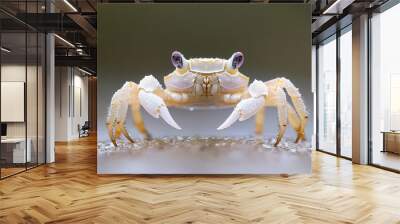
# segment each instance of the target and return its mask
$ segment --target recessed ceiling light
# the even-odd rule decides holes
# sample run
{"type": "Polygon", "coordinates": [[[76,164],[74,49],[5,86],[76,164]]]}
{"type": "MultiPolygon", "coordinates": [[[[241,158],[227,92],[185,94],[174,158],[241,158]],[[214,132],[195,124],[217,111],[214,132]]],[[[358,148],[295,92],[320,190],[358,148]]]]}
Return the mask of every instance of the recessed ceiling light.
{"type": "Polygon", "coordinates": [[[346,8],[354,2],[356,0],[335,0],[329,7],[324,10],[322,14],[326,15],[327,14],[342,14],[344,9],[346,8]]]}
{"type": "Polygon", "coordinates": [[[1,51],[8,53],[9,53],[11,52],[12,51],[4,47],[1,47],[1,51]]]}
{"type": "Polygon", "coordinates": [[[93,75],[89,72],[85,70],[78,67],[78,71],[79,70],[84,73],[90,76],[91,76],[93,75]]]}
{"type": "Polygon", "coordinates": [[[78,10],[67,0],[63,0],[65,4],[69,6],[69,8],[71,8],[74,12],[78,12],[78,10]]]}
{"type": "Polygon", "coordinates": [[[63,42],[69,46],[73,48],[75,48],[75,44],[74,46],[73,44],[62,37],[56,34],[53,35],[63,42]]]}

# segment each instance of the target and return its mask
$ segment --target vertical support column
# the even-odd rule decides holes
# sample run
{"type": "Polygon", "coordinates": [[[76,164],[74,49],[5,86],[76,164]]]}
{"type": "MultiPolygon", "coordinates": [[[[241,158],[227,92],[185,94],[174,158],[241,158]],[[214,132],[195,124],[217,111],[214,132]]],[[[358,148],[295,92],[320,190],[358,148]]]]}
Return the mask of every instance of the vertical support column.
{"type": "Polygon", "coordinates": [[[352,30],[353,30],[352,39],[352,51],[353,49],[352,62],[353,65],[352,70],[353,75],[352,80],[352,92],[353,96],[352,105],[352,158],[354,163],[363,164],[368,164],[368,88],[368,23],[368,15],[365,14],[353,19],[352,30]]]}
{"type": "Polygon", "coordinates": [[[46,67],[46,124],[46,163],[51,163],[55,161],[55,147],[54,143],[55,127],[55,57],[54,50],[55,46],[54,41],[54,35],[50,33],[46,35],[46,58],[47,62],[46,67]]]}
{"type": "MultiPolygon", "coordinates": [[[[55,130],[55,43],[54,36],[51,32],[46,35],[46,163],[50,163],[55,162],[55,146],[54,142],[55,130]]],[[[51,1],[47,1],[46,8],[46,12],[54,12],[54,7],[51,1]]]]}

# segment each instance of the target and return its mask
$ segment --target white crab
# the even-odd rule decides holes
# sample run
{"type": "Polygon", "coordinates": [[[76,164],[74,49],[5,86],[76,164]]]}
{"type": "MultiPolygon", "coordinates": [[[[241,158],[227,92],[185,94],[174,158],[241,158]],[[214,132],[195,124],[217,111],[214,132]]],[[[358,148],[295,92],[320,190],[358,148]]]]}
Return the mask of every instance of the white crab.
{"type": "Polygon", "coordinates": [[[143,134],[145,138],[151,138],[144,125],[140,111],[140,105],[151,115],[156,118],[162,117],[168,124],[177,129],[181,129],[169,112],[167,106],[181,107],[186,106],[236,106],[230,116],[216,129],[221,130],[231,126],[236,120],[243,121],[256,114],[256,134],[262,134],[264,124],[264,107],[269,106],[277,107],[279,123],[279,132],[274,146],[278,145],[286,129],[288,120],[297,133],[296,143],[304,139],[304,130],[308,116],[304,103],[297,88],[287,78],[278,78],[265,82],[255,80],[248,86],[249,78],[238,71],[245,59],[241,52],[234,53],[228,60],[216,58],[194,58],[187,60],[180,52],[174,51],[171,57],[172,63],[176,69],[164,78],[165,90],[161,85],[152,75],[146,76],[137,84],[133,82],[127,82],[113,94],[107,120],[107,126],[110,138],[114,145],[117,146],[117,139],[123,134],[129,141],[134,142],[125,127],[125,120],[128,108],[130,105],[136,129],[143,134]],[[285,90],[291,98],[294,108],[287,102],[285,90]]]}

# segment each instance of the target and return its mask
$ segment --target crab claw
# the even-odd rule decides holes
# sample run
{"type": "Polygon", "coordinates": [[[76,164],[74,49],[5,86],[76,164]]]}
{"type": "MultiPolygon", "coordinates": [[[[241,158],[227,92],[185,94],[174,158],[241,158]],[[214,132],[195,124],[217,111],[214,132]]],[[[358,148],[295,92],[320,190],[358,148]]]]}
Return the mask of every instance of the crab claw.
{"type": "Polygon", "coordinates": [[[142,79],[139,85],[142,89],[139,92],[138,97],[140,103],[143,107],[149,114],[155,118],[159,118],[160,117],[167,123],[171,126],[175,128],[180,130],[181,128],[175,121],[172,117],[163,99],[152,92],[159,87],[158,81],[152,76],[147,76],[143,79],[142,79]]]}
{"type": "Polygon", "coordinates": [[[230,115],[216,130],[221,130],[229,127],[238,120],[243,121],[248,119],[257,113],[265,104],[265,96],[268,92],[267,88],[262,81],[255,80],[249,87],[249,93],[251,97],[243,100],[238,103],[230,115]]]}
{"type": "Polygon", "coordinates": [[[217,129],[217,130],[221,130],[229,127],[238,120],[242,121],[246,120],[256,114],[258,110],[264,106],[265,100],[263,97],[258,97],[256,98],[250,98],[243,100],[237,104],[237,105],[233,111],[230,115],[217,129]]]}

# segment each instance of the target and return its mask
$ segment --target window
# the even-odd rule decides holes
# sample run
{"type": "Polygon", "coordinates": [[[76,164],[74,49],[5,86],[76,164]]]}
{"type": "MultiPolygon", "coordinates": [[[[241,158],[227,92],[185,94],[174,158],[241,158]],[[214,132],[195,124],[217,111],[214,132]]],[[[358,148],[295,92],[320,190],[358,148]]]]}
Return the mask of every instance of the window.
{"type": "Polygon", "coordinates": [[[337,80],[336,79],[337,75],[336,68],[336,36],[333,36],[321,44],[319,46],[317,51],[318,57],[317,61],[318,65],[318,106],[317,110],[318,116],[318,134],[317,132],[318,149],[332,153],[336,153],[336,132],[337,134],[336,125],[336,84],[337,80]]]}
{"type": "Polygon", "coordinates": [[[352,37],[351,26],[349,26],[341,32],[340,41],[340,93],[340,155],[345,157],[352,158],[352,37]]]}
{"type": "Polygon", "coordinates": [[[318,134],[317,142],[318,150],[334,154],[349,159],[352,157],[352,26],[350,24],[338,32],[318,45],[317,57],[318,73],[318,79],[317,88],[318,96],[317,98],[318,134]]]}
{"type": "Polygon", "coordinates": [[[371,123],[370,128],[370,136],[372,143],[370,154],[370,161],[376,165],[386,167],[391,169],[400,170],[400,99],[400,65],[399,61],[400,55],[400,32],[398,25],[400,18],[400,4],[399,4],[381,13],[374,14],[371,20],[371,75],[370,84],[371,90],[370,105],[370,119],[371,123]]]}

